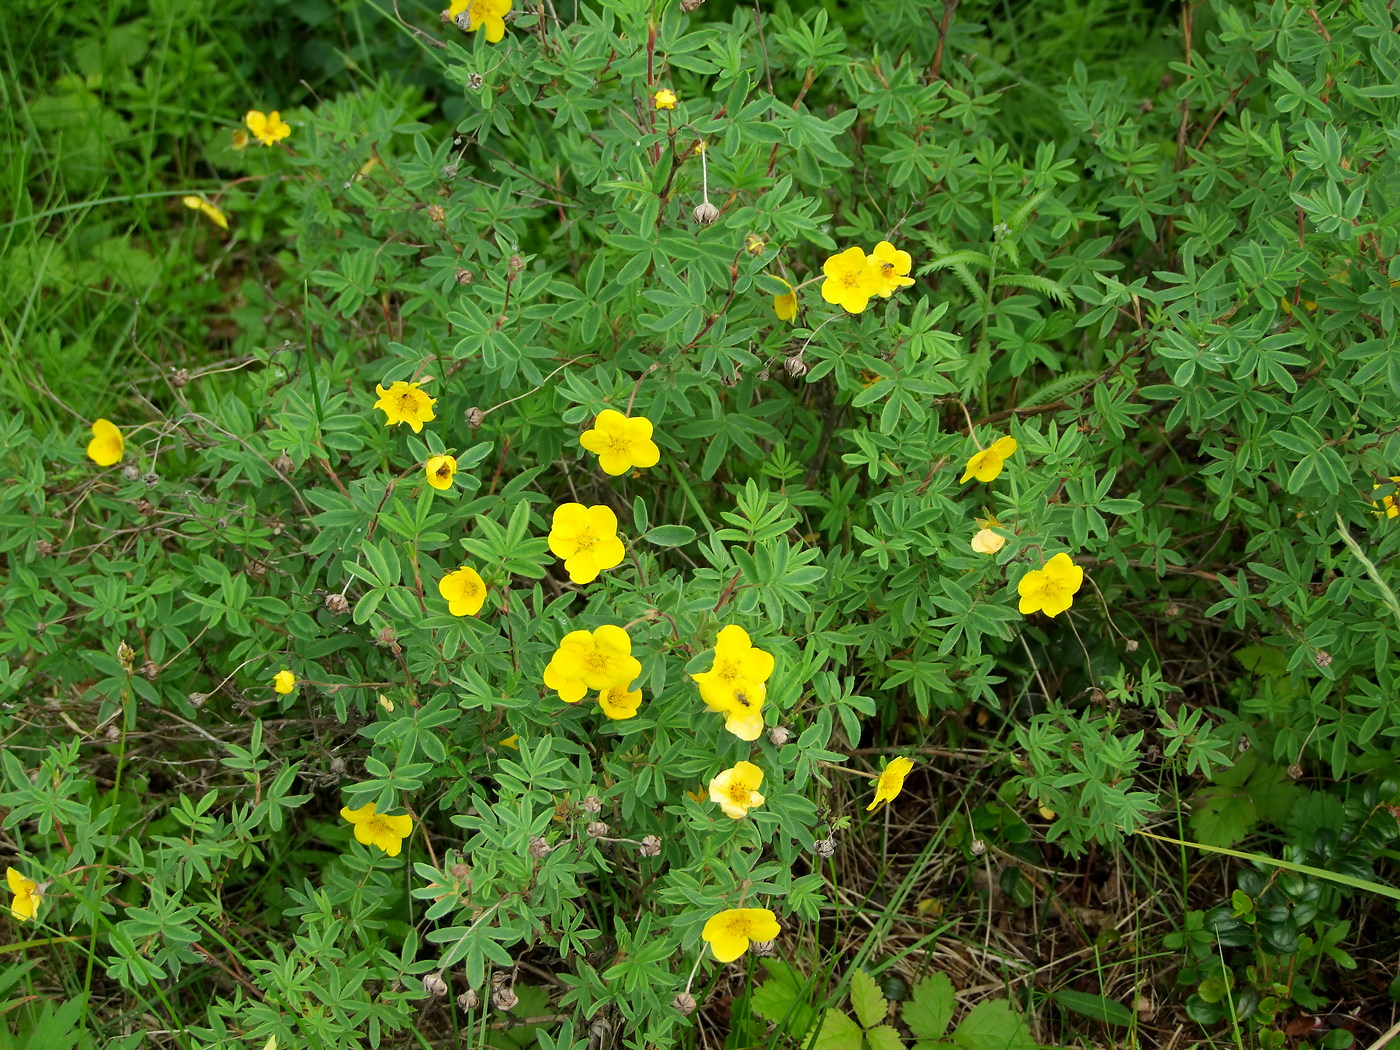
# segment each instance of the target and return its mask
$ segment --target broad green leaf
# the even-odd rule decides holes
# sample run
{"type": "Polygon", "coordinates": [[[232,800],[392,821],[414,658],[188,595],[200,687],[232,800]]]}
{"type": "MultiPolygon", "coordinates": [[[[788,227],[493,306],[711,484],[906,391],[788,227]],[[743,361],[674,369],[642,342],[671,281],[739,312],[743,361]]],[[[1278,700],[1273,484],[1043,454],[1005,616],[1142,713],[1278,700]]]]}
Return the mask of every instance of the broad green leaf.
{"type": "Polygon", "coordinates": [[[884,1020],[887,1012],[888,1004],[878,987],[873,977],[861,969],[855,969],[851,976],[851,1003],[857,1018],[861,1025],[868,1029],[884,1020]]]}
{"type": "Polygon", "coordinates": [[[955,1004],[954,990],[950,978],[942,972],[933,972],[914,985],[910,999],[904,1006],[902,1013],[903,1020],[917,1038],[925,1040],[943,1037],[951,1020],[955,1004]]]}

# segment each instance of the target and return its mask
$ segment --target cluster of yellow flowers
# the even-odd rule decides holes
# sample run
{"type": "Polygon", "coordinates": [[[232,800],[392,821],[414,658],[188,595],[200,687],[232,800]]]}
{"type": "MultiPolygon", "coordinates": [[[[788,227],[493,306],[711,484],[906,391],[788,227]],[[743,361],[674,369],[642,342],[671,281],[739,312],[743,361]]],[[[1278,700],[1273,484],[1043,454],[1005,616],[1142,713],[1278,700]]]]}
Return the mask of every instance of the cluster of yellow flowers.
{"type": "Polygon", "coordinates": [[[913,285],[913,279],[908,276],[913,263],[909,253],[898,249],[889,241],[879,241],[869,256],[859,247],[852,247],[827,259],[823,266],[824,279],[820,290],[825,302],[840,306],[850,313],[861,313],[873,296],[888,298],[898,289],[913,285]]]}
{"type": "MultiPolygon", "coordinates": [[[[1026,615],[1039,611],[1053,617],[1070,608],[1074,595],[1082,585],[1084,574],[1082,567],[1075,564],[1069,554],[1061,552],[1053,556],[1041,568],[1028,571],[1018,583],[1019,611],[1026,615]]],[[[1006,462],[1019,448],[1016,438],[1007,435],[999,438],[987,448],[970,456],[959,484],[974,480],[988,484],[1000,476],[1006,462]]],[[[979,531],[974,534],[970,546],[975,553],[993,555],[1000,551],[1006,542],[1005,537],[993,530],[1002,527],[995,517],[978,519],[979,531]]]]}

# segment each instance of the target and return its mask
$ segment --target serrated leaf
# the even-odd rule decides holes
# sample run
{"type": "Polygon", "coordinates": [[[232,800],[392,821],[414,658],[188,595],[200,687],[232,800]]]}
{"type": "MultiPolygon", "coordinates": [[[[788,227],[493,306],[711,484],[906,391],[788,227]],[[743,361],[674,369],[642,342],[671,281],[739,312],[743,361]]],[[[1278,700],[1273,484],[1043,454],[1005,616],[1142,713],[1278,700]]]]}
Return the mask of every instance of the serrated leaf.
{"type": "Polygon", "coordinates": [[[1124,1027],[1131,1026],[1135,1017],[1128,1008],[1119,1003],[1104,996],[1065,989],[1052,993],[1052,997],[1058,1004],[1071,1011],[1094,1019],[1107,1024],[1124,1027]]]}
{"type": "Polygon", "coordinates": [[[759,1016],[776,1024],[783,1024],[796,1013],[800,1006],[805,1006],[805,989],[796,970],[788,964],[773,960],[763,960],[771,976],[749,996],[751,1010],[759,1016]]]}
{"type": "Polygon", "coordinates": [[[862,1050],[863,1042],[863,1031],[859,1025],[842,1011],[836,1010],[828,1010],[823,1020],[821,1028],[812,1046],[812,1050],[862,1050]]]}
{"type": "Polygon", "coordinates": [[[659,525],[647,532],[644,539],[657,546],[670,547],[682,546],[693,542],[696,536],[695,530],[690,527],[681,525],[659,525]]]}
{"type": "Polygon", "coordinates": [[[888,1009],[887,1001],[880,991],[873,978],[863,970],[857,969],[852,972],[850,1000],[857,1018],[862,1027],[869,1029],[884,1020],[888,1009]]]}
{"type": "Polygon", "coordinates": [[[980,1003],[971,1010],[953,1034],[954,1041],[967,1050],[1039,1050],[1023,1019],[1006,1000],[992,1000],[980,1003]]]}
{"type": "Polygon", "coordinates": [[[950,978],[944,973],[934,972],[918,982],[914,987],[909,1000],[903,1007],[902,1018],[916,1037],[921,1040],[938,1040],[945,1035],[955,1007],[954,989],[950,978]]]}
{"type": "Polygon", "coordinates": [[[881,1024],[867,1030],[865,1034],[870,1050],[904,1050],[902,1038],[896,1029],[886,1024],[881,1024]]]}

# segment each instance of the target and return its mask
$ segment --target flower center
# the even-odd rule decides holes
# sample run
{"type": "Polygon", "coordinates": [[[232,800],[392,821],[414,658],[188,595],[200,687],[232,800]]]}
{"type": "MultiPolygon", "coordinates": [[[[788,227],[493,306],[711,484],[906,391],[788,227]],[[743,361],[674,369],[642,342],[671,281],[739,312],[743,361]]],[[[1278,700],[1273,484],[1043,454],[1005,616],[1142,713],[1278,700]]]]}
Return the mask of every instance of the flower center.
{"type": "Polygon", "coordinates": [[[409,391],[400,395],[399,402],[399,410],[402,414],[409,415],[416,414],[417,408],[417,398],[415,392],[409,391]]]}
{"type": "Polygon", "coordinates": [[[600,674],[606,672],[609,667],[610,659],[606,654],[595,651],[587,656],[584,661],[588,671],[600,674]]]}
{"type": "Polygon", "coordinates": [[[746,784],[739,781],[735,781],[730,785],[729,794],[731,801],[740,806],[747,806],[750,795],[750,791],[746,784]]]}
{"type": "Polygon", "coordinates": [[[589,550],[596,544],[597,540],[589,529],[585,529],[574,536],[574,541],[576,548],[576,553],[583,553],[589,550]]]}
{"type": "Polygon", "coordinates": [[[735,690],[733,695],[736,703],[743,708],[749,708],[751,704],[746,694],[743,690],[735,690]]]}
{"type": "Polygon", "coordinates": [[[448,464],[444,463],[437,469],[436,474],[439,479],[450,479],[452,475],[452,471],[448,464]]]}
{"type": "Polygon", "coordinates": [[[613,454],[626,455],[630,452],[631,442],[623,435],[615,435],[609,436],[608,441],[609,449],[613,454]]]}

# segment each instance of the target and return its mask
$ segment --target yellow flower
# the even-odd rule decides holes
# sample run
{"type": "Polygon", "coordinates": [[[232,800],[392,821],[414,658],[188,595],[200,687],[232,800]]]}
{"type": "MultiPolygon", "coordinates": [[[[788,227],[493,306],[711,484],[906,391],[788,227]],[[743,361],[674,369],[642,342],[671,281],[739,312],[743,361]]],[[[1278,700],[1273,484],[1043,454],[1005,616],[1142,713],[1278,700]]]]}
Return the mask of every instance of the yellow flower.
{"type": "Polygon", "coordinates": [[[701,697],[709,708],[725,714],[725,729],[747,742],[757,739],[764,727],[762,709],[766,696],[765,682],[773,673],[774,663],[772,655],[753,646],[746,631],[734,625],[728,625],[719,632],[711,670],[691,675],[700,689],[701,697]]]}
{"type": "Polygon", "coordinates": [[[498,43],[503,39],[505,31],[504,15],[512,9],[512,0],[452,0],[447,13],[449,19],[466,32],[476,32],[484,27],[486,31],[486,38],[489,43],[498,43]]]}
{"type": "Polygon", "coordinates": [[[774,296],[773,307],[776,317],[781,321],[792,321],[797,314],[798,304],[796,293],[790,283],[781,278],[776,278],[788,289],[786,293],[774,296]]]}
{"type": "MultiPolygon", "coordinates": [[[[1373,500],[1371,505],[1384,510],[1386,518],[1394,518],[1400,515],[1400,507],[1398,507],[1396,493],[1388,496],[1384,496],[1378,505],[1373,500]]],[[[1400,476],[1391,476],[1387,479],[1393,483],[1400,484],[1400,476]]],[[[1378,484],[1373,484],[1373,490],[1382,487],[1378,484]]]]}
{"type": "Polygon", "coordinates": [[[585,450],[599,455],[599,465],[606,474],[613,476],[621,475],[635,468],[643,469],[655,466],[659,461],[659,449],[652,439],[653,425],[645,416],[629,417],[611,409],[605,409],[597,415],[593,428],[580,435],[580,443],[585,450]]]}
{"type": "Polygon", "coordinates": [[[465,566],[443,576],[438,583],[439,594],[449,603],[449,612],[455,616],[475,616],[480,612],[487,594],[487,590],[481,577],[476,570],[465,566]]]}
{"type": "Polygon", "coordinates": [[[970,545],[972,550],[976,553],[990,555],[996,554],[1005,545],[1006,539],[989,528],[983,528],[973,535],[970,545]]]}
{"type": "Polygon", "coordinates": [[[731,768],[724,770],[709,782],[709,796],[712,801],[720,805],[726,815],[734,819],[741,819],[747,816],[749,808],[760,806],[765,802],[764,796],[757,790],[761,785],[765,774],[755,765],[746,761],[741,761],[731,768]]]}
{"type": "Polygon", "coordinates": [[[564,637],[544,673],[543,681],[546,687],[556,691],[564,702],[577,703],[590,690],[604,691],[616,686],[626,686],[641,675],[641,665],[631,654],[631,640],[623,628],[613,625],[604,625],[591,632],[582,630],[571,632],[564,637]]]}
{"type": "Polygon", "coordinates": [[[93,437],[87,446],[86,454],[95,463],[104,467],[114,465],[122,459],[124,451],[124,439],[119,428],[104,418],[99,418],[91,426],[93,437]]]}
{"type": "Polygon", "coordinates": [[[227,218],[223,212],[216,206],[199,196],[190,195],[182,198],[183,204],[188,208],[199,211],[203,214],[212,222],[224,230],[229,230],[227,218]]]}
{"type": "Polygon", "coordinates": [[[630,690],[628,684],[620,683],[600,691],[597,700],[602,711],[611,720],[623,720],[636,715],[643,698],[641,690],[630,690]]]}
{"type": "Polygon", "coordinates": [[[1028,571],[1018,582],[1019,610],[1023,615],[1042,610],[1047,615],[1053,617],[1070,608],[1073,596],[1081,586],[1084,576],[1083,568],[1076,565],[1067,553],[1062,552],[1055,555],[1041,569],[1028,571]]]}
{"type": "Polygon", "coordinates": [[[376,385],[377,400],[373,406],[386,412],[386,426],[407,423],[415,433],[420,433],[424,423],[436,419],[433,409],[436,399],[419,389],[419,382],[395,381],[387,391],[382,385],[376,385]]]}
{"type": "Polygon", "coordinates": [[[878,294],[885,283],[876,260],[868,259],[860,247],[852,247],[843,252],[828,258],[822,267],[825,277],[821,289],[822,297],[826,302],[842,306],[848,313],[860,313],[865,309],[871,296],[878,294]]]}
{"type": "Polygon", "coordinates": [[[712,916],[702,929],[702,938],[709,943],[715,958],[719,961],[725,963],[735,960],[747,951],[751,942],[773,940],[780,934],[781,929],[773,912],[767,909],[729,909],[712,916]]]}
{"type": "Polygon", "coordinates": [[[891,760],[880,774],[876,787],[875,798],[866,809],[873,812],[880,804],[893,801],[902,791],[905,778],[914,765],[909,758],[901,756],[891,760]]]}
{"type": "Polygon", "coordinates": [[[991,482],[1001,473],[1005,460],[1015,453],[1019,444],[1013,437],[1005,436],[996,441],[987,449],[973,455],[967,463],[965,471],[960,480],[960,484],[973,478],[984,483],[991,482]]]}
{"type": "Polygon", "coordinates": [[[908,275],[912,266],[912,260],[909,253],[895,248],[889,241],[881,241],[874,247],[871,257],[881,285],[875,293],[886,299],[895,291],[901,288],[910,286],[915,282],[908,275]]]}
{"type": "Polygon", "coordinates": [[[751,232],[746,235],[745,242],[745,250],[749,253],[755,255],[760,255],[765,251],[767,244],[767,240],[765,236],[761,234],[751,232]]]}
{"type": "Polygon", "coordinates": [[[626,550],[617,535],[617,520],[613,510],[603,505],[588,507],[573,502],[560,505],[554,512],[548,542],[550,551],[564,560],[566,572],[574,583],[585,584],[594,580],[601,571],[615,567],[623,561],[626,550]]]}
{"type": "Polygon", "coordinates": [[[9,908],[12,917],[20,921],[28,921],[35,920],[42,900],[43,894],[37,881],[26,877],[16,868],[10,866],[7,870],[7,880],[9,888],[14,896],[9,908]]]}
{"type": "Polygon", "coordinates": [[[291,134],[291,127],[281,119],[279,111],[275,110],[266,115],[256,110],[250,110],[245,116],[245,123],[252,135],[263,145],[270,146],[291,134]]]}
{"type": "Polygon", "coordinates": [[[391,857],[399,855],[402,842],[412,831],[412,817],[406,814],[398,815],[377,814],[375,803],[368,803],[358,809],[341,808],[340,815],[353,825],[356,840],[363,844],[376,847],[391,857]]]}
{"type": "Polygon", "coordinates": [[[276,673],[273,680],[273,690],[279,694],[286,695],[291,693],[295,687],[297,680],[294,674],[290,670],[284,669],[276,673]]]}
{"type": "Polygon", "coordinates": [[[512,735],[499,741],[500,746],[507,747],[519,751],[519,737],[517,733],[512,735]]]}
{"type": "Polygon", "coordinates": [[[654,104],[657,110],[674,110],[678,102],[678,97],[671,89],[660,89],[654,95],[654,104]]]}
{"type": "Polygon", "coordinates": [[[457,462],[455,458],[449,455],[436,455],[428,458],[425,467],[425,471],[428,483],[434,488],[440,490],[446,490],[450,488],[453,482],[453,478],[457,470],[457,462]]]}

